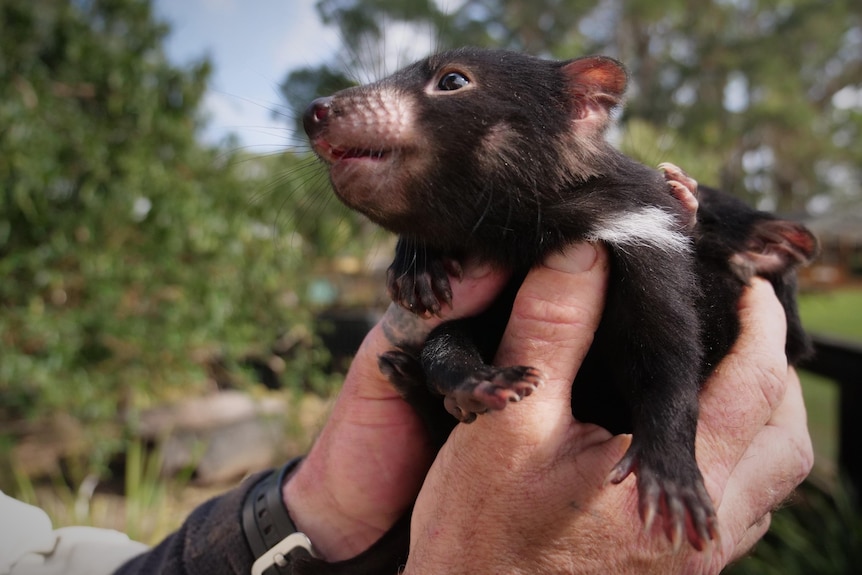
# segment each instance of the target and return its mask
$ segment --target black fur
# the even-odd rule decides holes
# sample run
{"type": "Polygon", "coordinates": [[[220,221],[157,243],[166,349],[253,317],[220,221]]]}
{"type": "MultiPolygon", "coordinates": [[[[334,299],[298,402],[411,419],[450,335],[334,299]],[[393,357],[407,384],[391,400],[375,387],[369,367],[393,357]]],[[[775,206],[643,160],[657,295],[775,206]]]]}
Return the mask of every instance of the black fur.
{"type": "MultiPolygon", "coordinates": [[[[450,296],[444,260],[468,255],[516,270],[515,279],[493,306],[479,317],[443,324],[431,334],[423,350],[403,349],[382,356],[381,367],[434,426],[434,435],[442,442],[455,421],[439,418],[440,403],[423,392],[426,383],[462,421],[469,421],[501,399],[528,394],[536,376],[522,367],[490,367],[520,281],[529,269],[548,254],[578,240],[605,240],[612,259],[606,308],[593,345],[573,385],[574,416],[618,432],[633,431],[632,447],[615,471],[617,481],[636,471],[644,511],[663,512],[663,498],[677,498],[695,526],[688,539],[699,549],[715,536],[714,513],[694,458],[698,389],[738,336],[737,302],[746,281],[755,273],[770,279],[786,310],[789,323],[787,353],[794,362],[810,349],[795,307],[795,267],[814,256],[817,241],[803,227],[754,210],[716,190],[701,187],[696,226],[686,224],[689,213],[669,191],[663,175],[624,156],[604,141],[604,131],[625,90],[626,74],[616,61],[600,57],[554,62],[505,51],[462,49],[424,59],[377,83],[350,89],[312,103],[304,122],[315,149],[332,167],[332,182],[340,199],[400,236],[389,287],[397,301],[419,313],[437,310],[450,296]],[[688,239],[691,250],[668,249],[663,238],[615,241],[607,232],[608,224],[655,207],[672,216],[673,226],[666,231],[688,239]],[[380,105],[390,107],[374,118],[367,113],[380,105]]],[[[681,536],[685,517],[667,516],[665,527],[681,536]]]]}

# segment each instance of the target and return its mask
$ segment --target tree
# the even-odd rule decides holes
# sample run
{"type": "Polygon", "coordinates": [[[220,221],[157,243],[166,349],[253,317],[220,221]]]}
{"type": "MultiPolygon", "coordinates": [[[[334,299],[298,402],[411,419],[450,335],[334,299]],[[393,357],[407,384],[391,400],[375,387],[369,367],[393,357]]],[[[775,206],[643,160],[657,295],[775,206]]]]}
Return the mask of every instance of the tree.
{"type": "MultiPolygon", "coordinates": [[[[168,62],[161,48],[168,27],[154,19],[148,0],[3,0],[0,4],[0,272],[0,405],[2,413],[35,416],[65,411],[91,422],[116,420],[118,407],[133,408],[171,389],[200,389],[206,378],[201,356],[225,353],[232,358],[252,346],[265,346],[282,331],[309,324],[310,309],[302,304],[317,248],[299,236],[293,211],[300,208],[310,159],[287,154],[264,159],[199,145],[200,106],[211,66],[204,60],[180,69],[168,62]]],[[[319,359],[311,350],[296,357],[286,375],[297,382],[316,376],[319,359]]],[[[321,217],[325,228],[341,216],[321,217]]]]}
{"type": "MultiPolygon", "coordinates": [[[[502,47],[565,59],[587,53],[604,53],[621,59],[631,71],[630,97],[622,122],[637,133],[623,138],[623,148],[647,161],[665,159],[683,164],[702,181],[715,183],[762,206],[786,212],[802,212],[813,198],[858,199],[862,193],[862,149],[857,145],[862,127],[862,4],[854,0],[754,0],[750,2],[676,0],[658,3],[648,0],[464,0],[455,3],[417,2],[410,0],[319,0],[317,8],[323,22],[338,28],[346,46],[336,59],[354,68],[380,69],[366,60],[382,54],[386,33],[383,23],[405,23],[429,32],[442,48],[465,44],[502,47]]],[[[283,84],[291,107],[334,89],[337,66],[328,64],[323,75],[311,68],[292,72],[283,84]]]]}
{"type": "Polygon", "coordinates": [[[857,119],[849,123],[835,97],[841,90],[857,90],[862,78],[862,8],[855,2],[810,0],[745,2],[675,3],[664,5],[658,18],[643,17],[636,1],[623,2],[617,21],[619,57],[631,63],[636,91],[629,110],[629,118],[640,118],[657,127],[671,125],[681,145],[718,158],[720,169],[717,180],[724,188],[786,213],[803,211],[810,199],[824,192],[837,196],[861,192],[857,184],[851,191],[830,181],[832,169],[850,168],[859,180],[860,156],[846,145],[837,145],[835,136],[848,130],[858,133],[860,106],[856,106],[857,119]]]}

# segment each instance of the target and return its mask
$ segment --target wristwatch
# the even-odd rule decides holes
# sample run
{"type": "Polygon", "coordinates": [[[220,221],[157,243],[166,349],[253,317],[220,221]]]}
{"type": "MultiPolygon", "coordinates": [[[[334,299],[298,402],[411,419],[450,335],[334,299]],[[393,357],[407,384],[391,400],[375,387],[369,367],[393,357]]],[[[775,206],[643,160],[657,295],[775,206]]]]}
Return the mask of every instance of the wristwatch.
{"type": "Polygon", "coordinates": [[[367,549],[353,558],[331,563],[319,557],[307,536],[298,531],[285,506],[282,493],[282,486],[291,473],[302,463],[303,457],[297,457],[286,464],[277,472],[271,473],[251,488],[244,500],[242,512],[242,529],[255,560],[250,575],[388,575],[400,573],[406,563],[409,545],[409,534],[410,514],[409,510],[376,542],[367,549]]]}
{"type": "Polygon", "coordinates": [[[294,562],[317,556],[311,543],[306,535],[298,531],[283,502],[282,487],[285,480],[302,462],[303,457],[298,457],[289,461],[277,472],[272,473],[254,486],[245,498],[242,513],[242,526],[247,541],[255,559],[251,571],[251,575],[294,575],[294,562]]]}

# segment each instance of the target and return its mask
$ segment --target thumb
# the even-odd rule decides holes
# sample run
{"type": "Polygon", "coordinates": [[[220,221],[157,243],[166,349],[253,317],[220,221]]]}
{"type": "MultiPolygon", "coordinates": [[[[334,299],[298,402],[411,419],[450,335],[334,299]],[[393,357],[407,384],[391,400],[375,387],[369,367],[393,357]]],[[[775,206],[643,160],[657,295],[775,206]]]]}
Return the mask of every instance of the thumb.
{"type": "Polygon", "coordinates": [[[545,386],[515,409],[502,410],[501,415],[523,418],[527,421],[535,420],[539,413],[544,419],[554,408],[567,423],[571,421],[570,399],[572,382],[589,349],[600,320],[604,304],[608,272],[607,252],[600,244],[578,243],[547,257],[543,264],[531,270],[519,291],[495,361],[496,365],[526,365],[538,368],[544,375],[545,386]]]}

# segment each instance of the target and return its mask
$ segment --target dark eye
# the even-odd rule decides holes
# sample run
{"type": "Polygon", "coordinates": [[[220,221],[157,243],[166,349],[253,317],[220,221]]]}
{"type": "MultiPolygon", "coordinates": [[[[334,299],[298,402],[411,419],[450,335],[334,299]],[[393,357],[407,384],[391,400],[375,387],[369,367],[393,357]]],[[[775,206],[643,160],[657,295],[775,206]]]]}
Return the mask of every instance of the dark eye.
{"type": "Polygon", "coordinates": [[[471,82],[462,74],[458,72],[449,72],[441,78],[438,84],[438,89],[445,91],[453,91],[464,87],[471,82]]]}

